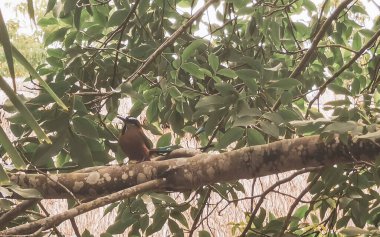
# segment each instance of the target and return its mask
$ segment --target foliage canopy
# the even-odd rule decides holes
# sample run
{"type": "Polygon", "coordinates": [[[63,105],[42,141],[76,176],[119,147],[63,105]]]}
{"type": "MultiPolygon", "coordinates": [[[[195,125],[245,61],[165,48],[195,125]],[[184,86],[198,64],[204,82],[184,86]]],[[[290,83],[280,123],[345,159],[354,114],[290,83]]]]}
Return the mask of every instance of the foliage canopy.
{"type": "MultiPolygon", "coordinates": [[[[33,97],[17,96],[0,77],[0,87],[10,98],[2,107],[9,114],[10,130],[17,139],[11,143],[5,134],[0,133],[3,162],[19,167],[58,168],[75,166],[81,168],[108,164],[112,161],[123,162],[124,156],[117,145],[118,127],[114,121],[127,97],[133,103],[128,114],[135,117],[142,115],[144,128],[159,137],[156,146],[179,144],[189,135],[196,135],[198,144],[206,150],[219,152],[301,136],[318,135],[329,142],[338,133],[341,141],[347,141],[348,137],[377,131],[379,113],[380,51],[380,17],[369,16],[368,10],[361,1],[324,1],[318,4],[310,0],[283,1],[210,1],[168,0],[148,1],[49,0],[44,16],[36,19],[43,31],[46,61],[35,68],[31,67],[4,38],[1,39],[5,52],[13,52],[13,56],[32,75],[28,78],[40,86],[33,97]],[[315,105],[326,91],[332,91],[336,97],[319,106],[315,105]],[[322,109],[331,113],[329,117],[322,113],[322,109]],[[371,20],[371,26],[364,27],[371,20]]],[[[380,184],[377,164],[363,164],[359,166],[340,165],[328,168],[318,175],[312,173],[309,178],[312,201],[297,208],[288,218],[276,216],[262,208],[254,217],[247,211],[247,219],[232,225],[233,236],[242,232],[249,236],[281,234],[285,231],[294,235],[335,236],[376,233],[379,220],[380,197],[375,188],[380,184]],[[346,228],[350,220],[356,227],[346,228]]],[[[237,199],[245,190],[240,182],[216,184],[195,190],[197,198],[192,202],[179,203],[166,194],[150,193],[149,197],[154,207],[154,214],[150,215],[142,195],[111,205],[106,212],[118,207],[117,217],[104,236],[121,233],[130,226],[129,235],[151,235],[167,224],[173,236],[183,236],[187,229],[192,234],[202,221],[199,217],[212,192],[227,200],[237,199]],[[188,210],[190,218],[184,216],[188,210]]],[[[7,191],[18,192],[8,185],[5,171],[1,171],[3,186],[0,190],[3,194],[7,191]]],[[[18,218],[10,226],[25,222],[25,218],[18,218]]],[[[195,194],[184,193],[184,198],[189,201],[195,194]]],[[[206,229],[199,232],[199,236],[210,236],[206,229]]],[[[2,200],[0,207],[11,204],[2,200]]],[[[12,68],[12,62],[7,57],[8,67],[12,68]]],[[[0,24],[0,30],[5,33],[5,28],[0,24]]],[[[10,41],[17,45],[11,34],[10,41]]],[[[87,231],[82,236],[91,236],[87,231]]]]}

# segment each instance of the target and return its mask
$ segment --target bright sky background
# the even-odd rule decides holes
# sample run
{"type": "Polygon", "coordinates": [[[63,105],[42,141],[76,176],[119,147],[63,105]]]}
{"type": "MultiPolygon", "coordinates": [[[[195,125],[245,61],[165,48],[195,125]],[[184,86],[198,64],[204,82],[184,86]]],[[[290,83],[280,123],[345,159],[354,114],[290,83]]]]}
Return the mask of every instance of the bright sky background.
{"type": "MultiPolygon", "coordinates": [[[[35,26],[33,25],[28,17],[25,17],[25,15],[19,14],[14,10],[16,5],[20,3],[26,3],[26,0],[0,0],[0,8],[4,18],[6,22],[11,19],[17,19],[20,24],[20,32],[18,33],[31,34],[35,30],[35,26]]],[[[380,9],[373,3],[375,2],[380,6],[380,0],[359,0],[362,2],[370,16],[370,17],[374,19],[375,17],[380,15],[380,9]]],[[[203,18],[202,18],[204,22],[212,21],[217,18],[215,16],[216,9],[211,5],[207,12],[209,14],[204,14],[203,18]]],[[[307,21],[308,17],[304,13],[297,16],[293,16],[293,20],[300,20],[307,21]]],[[[207,35],[207,26],[203,26],[205,27],[198,32],[195,34],[202,37],[207,35]]],[[[364,23],[366,28],[371,28],[373,25],[373,20],[368,20],[364,23]]],[[[196,6],[194,11],[195,11],[204,5],[204,0],[199,0],[196,6]]],[[[314,3],[318,6],[325,0],[314,0],[314,3]]],[[[36,8],[36,1],[34,1],[35,6],[36,8]]],[[[186,11],[185,9],[182,10],[186,11]]]]}

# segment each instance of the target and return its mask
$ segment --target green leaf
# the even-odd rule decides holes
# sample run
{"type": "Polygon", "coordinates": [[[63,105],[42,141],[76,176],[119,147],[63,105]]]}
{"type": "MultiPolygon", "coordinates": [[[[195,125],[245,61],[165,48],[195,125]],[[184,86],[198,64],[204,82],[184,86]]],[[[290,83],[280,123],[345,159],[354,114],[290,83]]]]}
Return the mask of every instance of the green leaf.
{"type": "Polygon", "coordinates": [[[355,123],[351,122],[335,122],[331,124],[325,127],[326,128],[322,131],[324,132],[335,133],[344,133],[346,132],[355,130],[357,126],[355,123]]]}
{"type": "Polygon", "coordinates": [[[80,25],[81,21],[80,21],[81,19],[82,9],[81,7],[77,7],[76,9],[75,7],[74,16],[74,20],[73,18],[74,25],[77,30],[80,30],[80,25]]]}
{"type": "Polygon", "coordinates": [[[298,80],[290,78],[284,78],[270,84],[269,87],[281,88],[282,89],[287,90],[297,86],[301,85],[301,81],[300,83],[298,80]]]}
{"type": "Polygon", "coordinates": [[[356,78],[354,78],[352,83],[351,86],[351,93],[354,95],[358,95],[360,92],[361,87],[360,84],[360,79],[356,78]]]}
{"type": "Polygon", "coordinates": [[[222,119],[225,112],[223,111],[218,110],[210,113],[206,123],[204,127],[200,127],[197,132],[197,134],[199,134],[204,131],[207,136],[211,135],[211,134],[215,129],[220,120],[222,119]]]}
{"type": "Polygon", "coordinates": [[[71,12],[71,10],[75,8],[77,1],[78,0],[65,0],[63,10],[64,14],[67,14],[71,12]]]}
{"type": "Polygon", "coordinates": [[[249,146],[258,145],[266,144],[265,138],[264,137],[260,132],[255,129],[251,128],[248,128],[247,131],[247,142],[249,146]]]}
{"type": "Polygon", "coordinates": [[[79,134],[90,138],[97,139],[99,136],[98,131],[97,133],[96,125],[93,121],[83,117],[75,116],[72,121],[73,123],[74,131],[79,134]]]}
{"type": "Polygon", "coordinates": [[[158,100],[153,100],[148,106],[146,113],[147,119],[148,122],[151,123],[157,120],[158,112],[158,100]]]}
{"type": "Polygon", "coordinates": [[[145,108],[145,104],[144,103],[140,101],[136,101],[133,105],[129,112],[129,115],[133,117],[135,117],[139,116],[144,109],[145,108]]]}
{"type": "Polygon", "coordinates": [[[281,97],[280,99],[282,104],[287,105],[292,103],[293,96],[292,95],[289,91],[283,91],[282,95],[281,93],[281,97]]]}
{"type": "MultiPolygon", "coordinates": [[[[5,185],[9,185],[10,183],[9,177],[8,176],[2,165],[0,163],[0,186],[5,185]]],[[[0,209],[1,211],[1,207],[0,205],[0,209]]],[[[1,130],[1,126],[0,128],[1,130]]]]}
{"type": "Polygon", "coordinates": [[[113,235],[122,234],[124,233],[127,227],[124,220],[117,220],[119,221],[115,221],[115,223],[111,224],[107,229],[107,233],[109,233],[113,235]]]}
{"type": "Polygon", "coordinates": [[[178,221],[184,226],[187,228],[189,228],[187,220],[183,213],[178,211],[173,210],[172,212],[171,210],[170,216],[174,219],[178,221]]]}
{"type": "Polygon", "coordinates": [[[245,129],[238,127],[235,127],[228,129],[225,134],[222,135],[220,139],[218,139],[217,148],[219,149],[223,149],[225,148],[232,143],[242,138],[245,129]]]}
{"type": "Polygon", "coordinates": [[[175,205],[176,203],[176,201],[171,197],[167,194],[156,193],[152,193],[151,192],[150,197],[159,201],[161,202],[159,203],[164,203],[166,205],[175,205]]]}
{"type": "Polygon", "coordinates": [[[334,84],[329,84],[327,87],[335,93],[338,94],[351,95],[351,92],[347,90],[347,89],[341,86],[334,84]]]}
{"type": "Polygon", "coordinates": [[[239,95],[237,94],[239,94],[233,86],[232,84],[223,82],[220,82],[215,84],[215,89],[217,89],[223,96],[227,96],[233,94],[239,95]]]}
{"type": "Polygon", "coordinates": [[[371,234],[372,233],[368,231],[361,228],[355,227],[348,227],[339,232],[346,236],[363,236],[367,234],[371,234]]]}
{"type": "Polygon", "coordinates": [[[168,88],[168,91],[171,97],[175,99],[175,100],[182,101],[183,95],[178,89],[177,87],[173,86],[172,86],[168,88]]]}
{"type": "Polygon", "coordinates": [[[225,76],[226,77],[233,78],[237,77],[237,73],[236,75],[235,71],[232,70],[227,68],[224,68],[217,71],[218,76],[219,75],[225,76]]]}
{"type": "Polygon", "coordinates": [[[41,18],[38,22],[37,24],[42,27],[44,27],[58,24],[58,20],[57,19],[52,17],[48,18],[49,17],[43,17],[45,18],[41,18]]]}
{"type": "Polygon", "coordinates": [[[27,0],[27,8],[29,16],[35,24],[35,16],[34,11],[33,0],[27,0]]]}
{"type": "Polygon", "coordinates": [[[170,219],[168,220],[168,224],[170,231],[173,235],[174,236],[178,237],[182,237],[184,236],[183,229],[179,227],[179,226],[174,220],[170,219]]]}
{"type": "Polygon", "coordinates": [[[201,71],[199,66],[195,64],[190,62],[191,63],[185,63],[181,65],[181,68],[185,71],[189,73],[191,75],[195,77],[200,79],[204,79],[204,73],[201,71]]]}
{"type": "Polygon", "coordinates": [[[201,98],[196,105],[195,108],[199,108],[198,109],[203,107],[207,107],[215,105],[223,105],[225,102],[224,98],[222,96],[218,95],[212,95],[210,96],[206,96],[201,98]]]}
{"type": "Polygon", "coordinates": [[[148,236],[162,229],[163,226],[166,222],[168,220],[169,214],[166,210],[165,208],[156,208],[155,212],[153,216],[153,223],[148,227],[146,231],[146,235],[148,236]]]}
{"type": "Polygon", "coordinates": [[[0,128],[0,143],[8,154],[11,159],[13,163],[16,168],[24,168],[26,165],[16,149],[8,138],[5,132],[1,126],[0,128]]]}
{"type": "MultiPolygon", "coordinates": [[[[1,186],[0,187],[0,192],[1,196],[6,198],[7,197],[11,197],[13,193],[14,192],[9,191],[8,189],[1,186]]],[[[4,201],[7,199],[0,199],[0,203],[1,205],[3,200],[4,201]]],[[[7,202],[6,204],[8,204],[7,202]]]]}
{"type": "Polygon", "coordinates": [[[214,73],[216,72],[219,66],[219,58],[214,54],[209,54],[208,56],[208,60],[209,64],[211,67],[214,73]]]}
{"type": "Polygon", "coordinates": [[[109,26],[107,27],[112,27],[121,25],[121,24],[126,18],[130,10],[128,9],[119,9],[121,10],[116,10],[110,17],[107,24],[109,26]]]}
{"type": "Polygon", "coordinates": [[[156,146],[157,147],[165,147],[171,145],[171,140],[172,136],[171,133],[167,133],[163,135],[158,139],[156,146]]]}
{"type": "Polygon", "coordinates": [[[41,77],[36,71],[33,67],[21,53],[12,45],[12,49],[13,55],[18,62],[31,74],[31,76],[36,78],[40,84],[46,91],[54,100],[57,104],[65,110],[68,111],[68,109],[66,105],[63,102],[49,86],[41,77]]]}
{"type": "Polygon", "coordinates": [[[250,69],[244,69],[236,71],[236,72],[239,78],[242,79],[244,83],[253,94],[257,94],[258,87],[257,84],[256,79],[259,78],[259,74],[257,71],[250,69]]]}
{"type": "Polygon", "coordinates": [[[182,60],[182,62],[186,62],[191,55],[195,53],[197,48],[205,44],[205,40],[201,39],[196,39],[189,45],[185,48],[181,56],[182,60]]]}
{"type": "Polygon", "coordinates": [[[67,130],[58,133],[56,136],[52,137],[52,144],[41,144],[39,145],[34,153],[32,161],[33,163],[34,164],[38,166],[42,166],[47,164],[52,161],[52,157],[56,156],[63,148],[66,143],[67,137],[67,130]]]}
{"type": "Polygon", "coordinates": [[[9,186],[8,188],[14,192],[22,197],[27,199],[38,198],[42,198],[41,194],[35,189],[29,189],[21,188],[17,186],[9,186]]]}
{"type": "Polygon", "coordinates": [[[303,3],[306,9],[310,12],[316,12],[317,10],[317,9],[314,3],[312,2],[314,1],[308,0],[304,0],[303,3]]]}
{"type": "Polygon", "coordinates": [[[245,127],[256,123],[257,122],[257,118],[255,116],[251,116],[247,115],[249,116],[241,116],[237,117],[233,125],[233,127],[243,126],[245,127]]]}
{"type": "Polygon", "coordinates": [[[51,11],[54,7],[57,1],[58,0],[49,0],[47,5],[47,9],[46,10],[45,15],[51,11]]]}
{"type": "Polygon", "coordinates": [[[0,76],[0,89],[2,89],[8,97],[13,104],[15,106],[22,116],[24,120],[33,130],[36,134],[40,142],[45,141],[48,143],[52,143],[51,142],[50,138],[46,135],[39,125],[34,117],[28,109],[27,109],[25,105],[20,99],[13,91],[7,83],[4,78],[0,76]]]}
{"type": "Polygon", "coordinates": [[[0,43],[3,47],[5,56],[8,66],[9,72],[14,82],[15,78],[15,72],[13,59],[12,52],[12,48],[8,33],[1,11],[1,8],[0,11],[0,43]]]}
{"type": "Polygon", "coordinates": [[[80,167],[89,167],[94,165],[92,156],[91,151],[88,145],[85,141],[84,139],[77,135],[73,134],[70,138],[70,156],[72,157],[73,161],[77,163],[80,167]]]}
{"type": "Polygon", "coordinates": [[[352,47],[353,49],[358,51],[359,50],[361,49],[362,45],[361,38],[358,32],[356,32],[353,37],[352,43],[352,47]]]}
{"type": "Polygon", "coordinates": [[[309,206],[307,205],[301,205],[303,206],[298,207],[294,213],[293,216],[298,218],[301,219],[306,218],[306,214],[309,208],[309,206]]]}
{"type": "Polygon", "coordinates": [[[265,121],[260,121],[260,126],[264,133],[265,132],[267,134],[276,138],[279,136],[279,130],[277,126],[269,122],[265,121]]]}
{"type": "Polygon", "coordinates": [[[67,27],[62,27],[64,28],[59,28],[59,29],[50,33],[45,39],[44,47],[45,46],[47,46],[53,43],[54,42],[59,41],[63,41],[64,38],[69,28],[67,27]]]}
{"type": "Polygon", "coordinates": [[[200,230],[202,231],[198,231],[198,236],[201,237],[211,237],[211,235],[208,231],[204,230],[200,230]]]}

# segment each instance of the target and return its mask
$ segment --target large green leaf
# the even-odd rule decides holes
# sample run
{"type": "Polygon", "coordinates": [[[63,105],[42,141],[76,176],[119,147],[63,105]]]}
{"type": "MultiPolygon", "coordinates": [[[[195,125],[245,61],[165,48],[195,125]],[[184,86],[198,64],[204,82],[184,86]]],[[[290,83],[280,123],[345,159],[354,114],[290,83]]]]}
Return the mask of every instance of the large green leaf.
{"type": "Polygon", "coordinates": [[[22,168],[26,166],[23,160],[20,155],[7,136],[5,132],[1,126],[0,128],[0,142],[11,159],[13,163],[16,168],[22,168]]]}
{"type": "MultiPolygon", "coordinates": [[[[0,165],[0,186],[4,185],[8,185],[10,182],[9,178],[6,172],[1,164],[0,165]]],[[[1,210],[1,206],[0,204],[0,208],[1,210]]],[[[1,130],[1,126],[0,128],[1,130]]]]}
{"type": "Polygon", "coordinates": [[[232,143],[242,138],[243,132],[244,134],[245,129],[238,127],[235,127],[228,129],[226,133],[222,135],[220,139],[218,141],[217,148],[220,149],[221,149],[225,148],[232,143]]]}
{"type": "Polygon", "coordinates": [[[10,100],[20,113],[25,121],[33,130],[36,134],[40,142],[45,141],[48,143],[52,143],[51,142],[50,138],[46,135],[39,125],[34,117],[17,95],[13,92],[11,88],[7,83],[4,78],[0,76],[0,89],[2,89],[8,97],[10,100]]]}
{"type": "Polygon", "coordinates": [[[31,76],[36,78],[40,84],[46,91],[57,103],[60,106],[65,110],[68,110],[68,108],[63,102],[49,86],[41,77],[36,71],[33,67],[23,55],[12,45],[12,50],[14,58],[31,74],[31,76]]]}
{"type": "Polygon", "coordinates": [[[182,54],[182,62],[186,62],[191,55],[195,53],[197,48],[201,46],[203,44],[205,44],[205,40],[201,39],[196,39],[198,40],[194,40],[190,45],[185,48],[182,54]]]}
{"type": "MultiPolygon", "coordinates": [[[[0,8],[0,44],[2,44],[4,51],[5,57],[7,61],[9,71],[13,81],[15,87],[15,72],[12,53],[12,48],[8,33],[0,8]]],[[[16,88],[13,89],[16,90],[16,88]]]]}

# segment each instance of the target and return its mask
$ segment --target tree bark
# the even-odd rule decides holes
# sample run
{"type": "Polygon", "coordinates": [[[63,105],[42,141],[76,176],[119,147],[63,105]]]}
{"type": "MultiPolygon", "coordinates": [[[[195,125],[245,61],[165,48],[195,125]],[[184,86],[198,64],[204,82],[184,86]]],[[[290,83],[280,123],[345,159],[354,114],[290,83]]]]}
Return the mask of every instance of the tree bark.
{"type": "Polygon", "coordinates": [[[240,179],[249,179],[304,168],[320,166],[329,166],[340,163],[352,163],[360,161],[375,161],[380,151],[380,134],[374,137],[355,139],[349,138],[347,144],[341,143],[337,137],[325,144],[318,136],[314,136],[283,140],[264,145],[249,147],[219,154],[201,154],[188,158],[180,158],[169,160],[144,162],[132,165],[123,165],[99,167],[93,171],[56,174],[50,174],[50,181],[44,174],[25,174],[17,173],[9,175],[12,181],[24,188],[36,188],[44,198],[65,198],[72,197],[67,191],[61,187],[63,185],[77,197],[84,198],[94,198],[108,194],[152,180],[164,178],[168,181],[164,187],[159,187],[157,191],[176,191],[191,190],[203,185],[240,179]]]}

